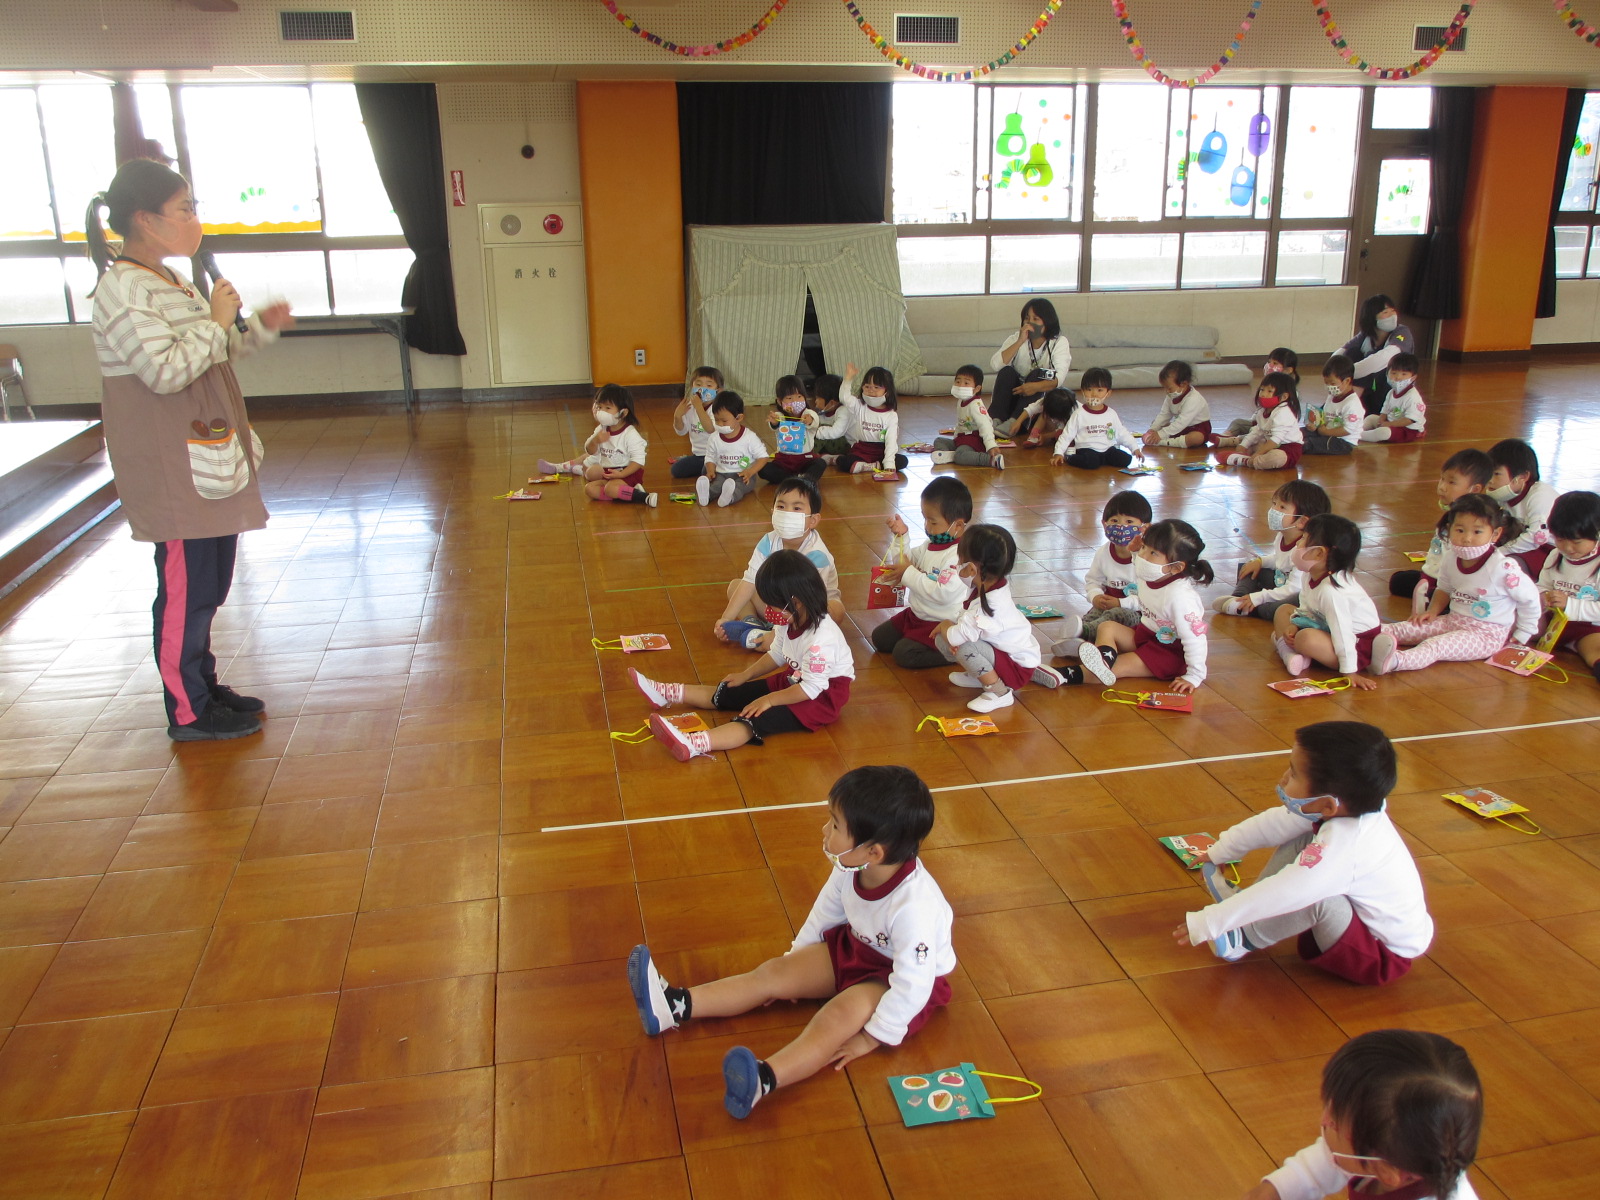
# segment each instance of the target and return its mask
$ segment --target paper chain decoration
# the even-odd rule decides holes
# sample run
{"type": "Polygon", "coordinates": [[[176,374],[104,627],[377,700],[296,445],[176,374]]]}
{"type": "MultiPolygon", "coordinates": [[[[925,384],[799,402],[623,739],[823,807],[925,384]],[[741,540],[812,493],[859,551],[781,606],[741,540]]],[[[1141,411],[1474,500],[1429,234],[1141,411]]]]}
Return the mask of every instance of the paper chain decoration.
{"type": "Polygon", "coordinates": [[[1399,68],[1378,68],[1356,55],[1334,21],[1329,6],[1329,0],[1312,0],[1313,7],[1323,31],[1342,59],[1349,65],[1373,78],[1383,80],[1401,80],[1411,78],[1430,68],[1437,60],[1458,38],[1473,10],[1475,0],[1465,0],[1440,40],[1419,59],[1408,66],[1399,68]]]}
{"type": "Polygon", "coordinates": [[[1049,0],[1044,11],[1035,19],[1030,28],[1006,53],[982,66],[963,68],[952,71],[944,71],[916,63],[898,53],[894,46],[868,23],[854,0],[844,0],[847,10],[871,42],[883,56],[901,68],[923,78],[939,82],[967,82],[991,73],[1011,62],[1016,56],[1026,50],[1031,43],[1048,25],[1061,8],[1062,0],[1049,0]]]}
{"type": "Polygon", "coordinates": [[[1600,43],[1600,28],[1589,24],[1576,14],[1571,5],[1564,0],[1554,0],[1554,7],[1560,20],[1569,27],[1576,36],[1592,45],[1600,43]]]}
{"type": "Polygon", "coordinates": [[[1195,77],[1184,79],[1174,78],[1160,71],[1146,50],[1134,25],[1125,0],[1111,0],[1111,6],[1133,57],[1154,80],[1171,88],[1192,88],[1207,83],[1230,64],[1250,30],[1262,6],[1263,0],[1254,0],[1240,26],[1237,34],[1218,60],[1195,77]]]}
{"type": "Polygon", "coordinates": [[[767,29],[776,17],[788,4],[790,0],[776,0],[753,26],[732,38],[705,45],[681,46],[646,30],[629,16],[619,10],[616,0],[600,0],[605,8],[626,28],[646,41],[670,52],[689,58],[710,57],[727,52],[747,44],[767,29]]]}

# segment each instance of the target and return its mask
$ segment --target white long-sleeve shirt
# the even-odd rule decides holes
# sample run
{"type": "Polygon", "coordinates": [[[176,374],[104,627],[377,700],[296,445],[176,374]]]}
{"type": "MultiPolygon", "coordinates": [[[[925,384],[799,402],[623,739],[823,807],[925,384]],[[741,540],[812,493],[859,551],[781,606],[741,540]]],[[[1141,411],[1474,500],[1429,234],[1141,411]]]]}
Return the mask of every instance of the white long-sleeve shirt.
{"type": "Polygon", "coordinates": [[[1269,410],[1264,410],[1258,407],[1253,418],[1252,428],[1241,438],[1240,449],[1247,450],[1269,440],[1280,446],[1302,443],[1304,438],[1294,413],[1286,403],[1279,403],[1269,410]]]}
{"type": "Polygon", "coordinates": [[[1120,445],[1131,451],[1139,448],[1139,444],[1114,410],[1108,407],[1094,413],[1080,403],[1073,411],[1055,444],[1054,453],[1063,456],[1069,452],[1069,447],[1106,451],[1114,445],[1120,445]]]}
{"type": "Polygon", "coordinates": [[[1551,508],[1560,495],[1554,487],[1540,479],[1532,482],[1526,492],[1505,505],[1508,511],[1524,524],[1525,529],[1514,541],[1502,548],[1506,554],[1520,554],[1553,544],[1548,529],[1548,519],[1551,508]]]}
{"type": "Polygon", "coordinates": [[[1326,396],[1321,400],[1308,406],[1305,412],[1305,430],[1342,438],[1353,445],[1359,443],[1366,415],[1359,391],[1338,397],[1326,396]],[[1327,432],[1331,426],[1341,426],[1344,432],[1335,435],[1327,432]]]}
{"type": "Polygon", "coordinates": [[[992,420],[981,398],[975,396],[967,400],[959,402],[955,427],[955,436],[974,434],[979,436],[986,451],[992,451],[995,447],[995,433],[992,420]]]}
{"type": "Polygon", "coordinates": [[[1085,591],[1090,601],[1102,594],[1116,598],[1120,607],[1132,610],[1139,609],[1137,581],[1132,568],[1132,552],[1126,559],[1118,558],[1118,550],[1110,543],[1104,543],[1098,548],[1085,577],[1085,591]]]}
{"type": "Polygon", "coordinates": [[[1508,558],[1497,548],[1493,548],[1479,561],[1483,565],[1473,572],[1462,571],[1459,558],[1450,553],[1442,562],[1437,587],[1451,597],[1449,611],[1495,624],[1512,626],[1511,641],[1526,642],[1536,631],[1542,611],[1537,587],[1518,563],[1508,558]]]}
{"type": "Polygon", "coordinates": [[[1408,420],[1412,422],[1409,428],[1419,433],[1425,432],[1426,422],[1426,404],[1418,386],[1414,382],[1401,391],[1392,389],[1384,401],[1381,416],[1390,421],[1408,420]]]}
{"type": "Polygon", "coordinates": [[[952,647],[980,640],[1005,653],[1021,668],[1028,670],[1038,667],[1043,659],[1027,619],[1016,606],[1009,585],[1005,584],[984,594],[993,613],[985,613],[981,598],[962,599],[962,612],[945,636],[952,647]]]}
{"type": "Polygon", "coordinates": [[[1042,368],[1053,370],[1057,381],[1063,380],[1070,368],[1071,348],[1064,332],[1055,338],[1047,340],[1036,350],[1028,339],[1023,339],[1009,358],[1005,357],[1005,348],[1012,340],[1009,336],[995,352],[990,361],[990,368],[996,372],[1010,365],[1024,380],[1033,370],[1042,368]]]}
{"type": "Polygon", "coordinates": [[[673,427],[676,434],[689,437],[690,455],[704,457],[708,454],[714,432],[703,423],[691,402],[683,411],[681,415],[675,413],[673,427]]]}
{"type": "Polygon", "coordinates": [[[1188,578],[1167,576],[1153,584],[1142,580],[1138,583],[1137,593],[1143,624],[1150,629],[1162,644],[1180,643],[1184,656],[1186,669],[1181,677],[1195,687],[1201,686],[1206,676],[1207,642],[1207,625],[1204,619],[1205,608],[1193,583],[1188,578]]]}
{"type": "Polygon", "coordinates": [[[1174,437],[1189,427],[1210,421],[1209,403],[1197,389],[1191,385],[1175,400],[1163,398],[1161,405],[1150,427],[1152,431],[1163,437],[1174,437]]]}
{"type": "Polygon", "coordinates": [[[1333,896],[1344,896],[1373,937],[1397,956],[1412,959],[1427,951],[1435,926],[1428,912],[1421,878],[1410,852],[1385,809],[1358,817],[1337,817],[1314,823],[1279,806],[1251,817],[1224,831],[1208,852],[1211,861],[1219,865],[1240,860],[1250,851],[1277,847],[1304,836],[1315,825],[1314,837],[1294,862],[1240,890],[1227,899],[1186,915],[1190,941],[1198,944],[1257,921],[1296,912],[1333,896]]]}
{"type": "Polygon", "coordinates": [[[844,635],[831,616],[824,615],[818,626],[796,638],[788,625],[777,625],[769,655],[777,664],[788,668],[790,685],[798,684],[809,699],[815,699],[828,689],[831,679],[840,677],[854,679],[855,675],[853,657],[844,635]]]}
{"type": "Polygon", "coordinates": [[[1327,626],[1338,661],[1338,670],[1345,675],[1351,675],[1359,671],[1356,641],[1358,635],[1378,627],[1381,623],[1374,603],[1350,571],[1337,575],[1330,574],[1304,589],[1299,597],[1298,608],[1321,618],[1327,626]]]}
{"type": "MultiPolygon", "coordinates": [[[[1274,1187],[1281,1200],[1321,1200],[1336,1193],[1343,1194],[1352,1177],[1350,1173],[1339,1168],[1324,1138],[1320,1137],[1315,1142],[1284,1161],[1282,1166],[1263,1178],[1274,1187]]],[[[1466,1173],[1462,1173],[1447,1197],[1428,1197],[1427,1200],[1479,1200],[1466,1173]]]]}
{"type": "MultiPolygon", "coordinates": [[[[839,600],[841,596],[835,560],[818,532],[810,529],[794,549],[809,559],[817,568],[822,577],[830,601],[839,600]]],[[[770,531],[757,542],[748,563],[742,581],[753,585],[760,567],[773,552],[786,548],[776,531],[770,531]]]]}
{"type": "Polygon", "coordinates": [[[821,889],[805,922],[792,943],[791,952],[821,942],[825,931],[847,923],[849,935],[893,962],[887,990],[864,1027],[869,1036],[886,1045],[897,1045],[904,1039],[909,1023],[927,1006],[936,979],[954,971],[957,962],[951,939],[954,912],[926,868],[916,858],[903,864],[887,885],[869,890],[860,885],[860,874],[835,868],[821,889]]]}
{"type": "Polygon", "coordinates": [[[707,462],[714,463],[717,474],[734,474],[742,472],[759,460],[770,457],[770,452],[758,436],[748,428],[742,428],[737,436],[731,441],[720,434],[714,434],[707,453],[707,462]]]}
{"type": "Polygon", "coordinates": [[[1261,555],[1261,566],[1256,577],[1259,583],[1268,585],[1248,595],[1253,605],[1276,602],[1293,601],[1305,588],[1305,574],[1293,565],[1292,550],[1300,544],[1286,545],[1281,532],[1274,541],[1271,549],[1261,555]]]}
{"type": "Polygon", "coordinates": [[[594,454],[600,465],[607,469],[625,469],[632,463],[642,468],[646,463],[647,443],[636,426],[624,424],[607,430],[604,426],[596,425],[595,434],[610,434],[597,442],[594,454]]]}
{"type": "Polygon", "coordinates": [[[971,590],[958,573],[958,544],[953,543],[937,546],[927,543],[908,549],[906,556],[910,564],[901,575],[901,584],[907,588],[908,606],[916,617],[935,622],[954,621],[961,615],[962,602],[971,590]]]}
{"type": "Polygon", "coordinates": [[[872,407],[864,398],[856,395],[846,382],[840,388],[840,403],[849,411],[849,429],[844,435],[854,442],[883,443],[883,451],[879,461],[891,470],[898,451],[898,415],[894,409],[872,407]]]}
{"type": "Polygon", "coordinates": [[[1540,593],[1555,592],[1567,596],[1564,611],[1569,621],[1600,623],[1600,551],[1582,560],[1570,560],[1557,552],[1548,557],[1539,577],[1537,588],[1540,593]]]}

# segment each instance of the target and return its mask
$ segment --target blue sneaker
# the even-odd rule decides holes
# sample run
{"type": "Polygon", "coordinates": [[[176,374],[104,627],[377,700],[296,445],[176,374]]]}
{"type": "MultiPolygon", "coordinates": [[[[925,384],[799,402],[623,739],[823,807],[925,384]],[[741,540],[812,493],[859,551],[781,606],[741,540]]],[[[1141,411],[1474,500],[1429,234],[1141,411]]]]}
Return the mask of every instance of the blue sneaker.
{"type": "Polygon", "coordinates": [[[648,947],[642,944],[633,948],[628,959],[627,969],[629,982],[644,1030],[649,1036],[657,1036],[667,1029],[676,1029],[679,1023],[666,996],[666,985],[653,965],[648,947]]]}
{"type": "Polygon", "coordinates": [[[730,642],[748,649],[758,649],[760,640],[771,630],[764,625],[749,621],[733,619],[722,622],[722,627],[730,642]]]}
{"type": "Polygon", "coordinates": [[[747,1117],[761,1096],[761,1086],[758,1062],[752,1051],[743,1046],[735,1046],[726,1053],[723,1062],[723,1073],[725,1085],[724,1106],[731,1116],[741,1120],[747,1117]]]}
{"type": "Polygon", "coordinates": [[[1224,869],[1209,861],[1202,864],[1201,869],[1202,880],[1206,888],[1215,901],[1222,902],[1237,894],[1239,889],[1226,879],[1224,869]]]}

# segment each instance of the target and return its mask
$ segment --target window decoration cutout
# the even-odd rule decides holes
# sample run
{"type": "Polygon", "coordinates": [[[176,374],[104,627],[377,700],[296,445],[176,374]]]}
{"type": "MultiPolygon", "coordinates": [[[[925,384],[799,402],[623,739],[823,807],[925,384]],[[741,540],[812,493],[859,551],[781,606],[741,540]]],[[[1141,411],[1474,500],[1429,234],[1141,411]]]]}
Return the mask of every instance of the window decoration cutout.
{"type": "Polygon", "coordinates": [[[985,181],[991,190],[992,217],[996,219],[1021,219],[1059,216],[1065,220],[1074,215],[1060,206],[1074,206],[1077,165],[1074,119],[1077,89],[1069,87],[997,87],[992,90],[993,117],[996,127],[985,181]]]}
{"type": "Polygon", "coordinates": [[[845,7],[872,44],[886,58],[902,69],[924,78],[939,82],[970,82],[1002,68],[1027,49],[1060,10],[1063,0],[1049,0],[1044,11],[1040,13],[1028,30],[1007,52],[983,65],[946,71],[916,63],[904,56],[868,22],[854,0],[844,0],[845,7]]]}
{"type": "Polygon", "coordinates": [[[1251,29],[1262,6],[1263,0],[1254,0],[1239,28],[1238,32],[1217,61],[1194,77],[1181,79],[1170,76],[1160,70],[1143,46],[1143,42],[1134,26],[1125,0],[1111,0],[1112,9],[1127,44],[1134,58],[1153,79],[1171,88],[1192,88],[1207,83],[1231,63],[1251,29]]]}
{"type": "Polygon", "coordinates": [[[790,0],[777,0],[753,26],[732,38],[704,45],[683,46],[661,37],[643,28],[632,18],[621,11],[615,0],[600,0],[604,6],[618,22],[635,35],[666,51],[690,58],[712,57],[741,47],[752,41],[769,27],[778,15],[787,5],[790,0]]]}
{"type": "Polygon", "coordinates": [[[1383,80],[1399,80],[1411,78],[1431,68],[1439,58],[1460,36],[1474,8],[1473,0],[1462,3],[1455,16],[1438,41],[1417,60],[1405,67],[1395,68],[1380,68],[1372,65],[1355,53],[1339,29],[1331,13],[1328,0],[1312,0],[1312,5],[1325,35],[1343,60],[1352,67],[1373,78],[1383,80]]]}

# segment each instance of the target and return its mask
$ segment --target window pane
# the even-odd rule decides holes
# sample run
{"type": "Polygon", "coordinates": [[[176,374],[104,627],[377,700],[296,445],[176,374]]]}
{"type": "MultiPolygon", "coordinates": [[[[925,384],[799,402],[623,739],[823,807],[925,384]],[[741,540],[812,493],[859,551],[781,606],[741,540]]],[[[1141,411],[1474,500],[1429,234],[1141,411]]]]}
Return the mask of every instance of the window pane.
{"type": "Polygon", "coordinates": [[[1129,235],[1095,234],[1091,240],[1091,290],[1115,290],[1172,288],[1176,284],[1180,236],[1173,233],[1129,235]]]}
{"type": "Polygon", "coordinates": [[[900,237],[897,243],[900,262],[903,295],[928,295],[982,293],[984,289],[984,268],[985,238],[981,237],[900,237]]]}
{"type": "Polygon", "coordinates": [[[134,84],[133,90],[141,128],[151,150],[159,150],[160,154],[172,159],[176,170],[177,146],[173,120],[171,88],[164,84],[134,84]]]}
{"type": "Polygon", "coordinates": [[[35,93],[32,88],[0,88],[0,161],[6,164],[7,180],[0,190],[0,239],[54,238],[56,234],[38,120],[35,93]]]}
{"type": "Polygon", "coordinates": [[[1166,188],[1166,130],[1168,110],[1168,88],[1158,84],[1111,84],[1099,88],[1096,133],[1094,220],[1161,220],[1166,188]]]}
{"type": "Polygon", "coordinates": [[[1427,159],[1383,159],[1380,164],[1374,233],[1378,235],[1419,235],[1428,232],[1428,221],[1431,162],[1427,159]]]}
{"type": "Polygon", "coordinates": [[[1183,238],[1182,287],[1259,287],[1262,282],[1266,244],[1266,231],[1246,232],[1226,233],[1189,233],[1183,238]]]}
{"type": "Polygon", "coordinates": [[[1556,226],[1554,230],[1556,273],[1557,278],[1578,278],[1583,275],[1584,253],[1590,230],[1589,226],[1556,226]]]}
{"type": "Polygon", "coordinates": [[[206,233],[318,232],[322,229],[309,90],[303,87],[219,87],[185,86],[180,90],[195,192],[206,233]]]}
{"type": "Polygon", "coordinates": [[[1380,86],[1374,89],[1374,102],[1371,125],[1372,129],[1425,129],[1431,126],[1433,91],[1432,87],[1402,86],[1380,86]]]}
{"type": "Polygon", "coordinates": [[[1355,87],[1292,87],[1290,93],[1280,216],[1287,218],[1346,218],[1350,216],[1360,109],[1360,89],[1355,87]]]}
{"type": "MultiPolygon", "coordinates": [[[[79,323],[89,323],[93,316],[93,300],[90,294],[96,286],[99,276],[91,260],[84,254],[76,254],[66,259],[64,263],[66,277],[72,300],[72,319],[79,323]]],[[[176,262],[178,269],[186,274],[190,268],[188,262],[176,262]]]]}
{"type": "Polygon", "coordinates": [[[1593,229],[1593,239],[1590,246],[1586,275],[1591,278],[1600,277],[1600,225],[1595,225],[1593,229]]]}
{"type": "Polygon", "coordinates": [[[1183,214],[1190,217],[1265,217],[1269,216],[1273,142],[1276,130],[1278,89],[1201,88],[1175,96],[1173,156],[1178,157],[1187,197],[1183,214]],[[1186,98],[1190,108],[1185,130],[1180,127],[1186,98]]]}
{"type": "Polygon", "coordinates": [[[1560,208],[1566,211],[1591,211],[1594,204],[1593,185],[1600,156],[1596,152],[1600,145],[1600,93],[1588,92],[1585,97],[1573,146],[1570,149],[1560,208]]]}
{"type": "Polygon", "coordinates": [[[31,324],[64,323],[68,320],[61,261],[55,258],[42,259],[0,258],[0,324],[31,324]]]}
{"type": "Polygon", "coordinates": [[[968,223],[972,219],[974,86],[907,82],[893,86],[893,145],[892,168],[894,222],[898,224],[941,223],[968,223]]]}
{"type": "Polygon", "coordinates": [[[217,255],[218,265],[223,276],[236,286],[246,311],[252,311],[278,298],[286,299],[297,315],[328,315],[327,276],[322,252],[306,252],[238,253],[217,255]]]}
{"type": "Polygon", "coordinates": [[[39,90],[55,198],[64,239],[75,241],[85,241],[84,218],[90,198],[108,187],[115,173],[114,137],[109,86],[42,86],[39,90]]]}
{"type": "Polygon", "coordinates": [[[403,284],[415,256],[409,249],[334,251],[330,253],[336,312],[341,314],[390,313],[399,311],[403,284]]]}
{"type": "Polygon", "coordinates": [[[991,238],[990,293],[1077,291],[1081,251],[1081,235],[1056,235],[996,237],[991,238]]]}
{"type": "Polygon", "coordinates": [[[1276,285],[1336,285],[1342,283],[1348,243],[1347,230],[1323,230],[1319,231],[1286,231],[1279,234],[1275,279],[1276,285]]]}
{"type": "Polygon", "coordinates": [[[1079,160],[1074,151],[1076,89],[1070,86],[1052,87],[992,87],[993,118],[986,153],[993,219],[1070,219],[1079,178],[1079,160]]]}
{"type": "Polygon", "coordinates": [[[401,228],[380,178],[353,84],[313,84],[311,89],[316,130],[317,150],[326,215],[326,234],[337,237],[354,236],[400,235],[401,228]]]}

